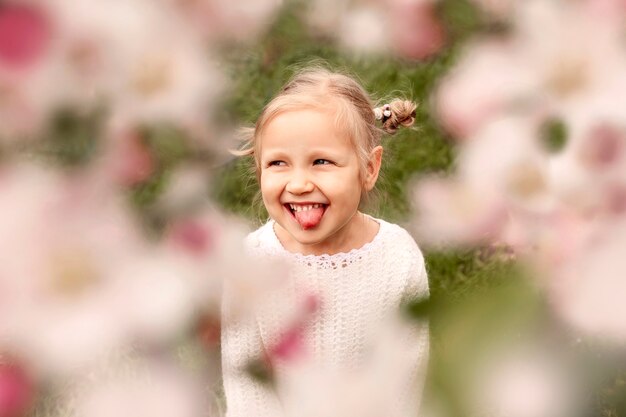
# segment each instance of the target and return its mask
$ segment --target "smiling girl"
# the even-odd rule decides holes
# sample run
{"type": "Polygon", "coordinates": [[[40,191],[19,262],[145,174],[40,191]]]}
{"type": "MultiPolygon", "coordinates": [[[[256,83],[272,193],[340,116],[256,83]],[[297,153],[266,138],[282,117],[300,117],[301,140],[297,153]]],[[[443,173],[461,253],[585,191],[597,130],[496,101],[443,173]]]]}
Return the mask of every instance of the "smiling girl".
{"type": "MultiPolygon", "coordinates": [[[[296,388],[298,371],[306,369],[333,375],[358,375],[361,383],[375,374],[386,378],[376,382],[393,390],[380,415],[374,408],[367,409],[367,415],[403,416],[417,415],[428,352],[428,324],[408,327],[397,341],[401,367],[388,365],[389,371],[380,373],[380,364],[374,366],[377,332],[386,325],[385,319],[396,314],[403,299],[428,297],[428,283],[423,256],[411,236],[401,227],[362,213],[359,208],[364,198],[374,187],[379,174],[383,152],[381,137],[384,133],[394,134],[399,127],[413,125],[416,104],[400,99],[374,109],[366,91],[351,77],[315,67],[296,74],[266,106],[241,154],[253,156],[264,204],[271,218],[267,223],[248,236],[246,243],[252,255],[264,258],[281,258],[291,266],[288,285],[267,298],[265,305],[256,310],[253,317],[233,319],[229,313],[229,299],[225,294],[222,342],[223,371],[228,417],[302,415],[320,415],[320,408],[307,412],[305,399],[296,388]],[[272,390],[251,377],[246,368],[251,361],[264,357],[271,363],[276,375],[276,389],[272,390]]],[[[328,402],[332,395],[307,392],[309,402],[328,402]]],[[[371,398],[362,398],[366,405],[371,398]]]]}

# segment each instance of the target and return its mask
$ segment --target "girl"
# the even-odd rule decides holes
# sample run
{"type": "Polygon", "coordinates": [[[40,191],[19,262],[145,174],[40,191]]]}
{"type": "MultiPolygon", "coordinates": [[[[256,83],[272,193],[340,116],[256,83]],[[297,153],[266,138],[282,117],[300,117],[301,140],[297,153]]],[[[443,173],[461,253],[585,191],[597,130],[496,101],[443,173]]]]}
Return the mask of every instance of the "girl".
{"type": "Polygon", "coordinates": [[[284,259],[291,267],[287,284],[269,294],[251,317],[233,319],[225,290],[222,344],[224,385],[228,417],[326,415],[322,405],[339,407],[337,401],[349,401],[350,395],[358,397],[353,405],[367,404],[365,411],[344,410],[343,415],[401,416],[416,415],[428,352],[428,329],[426,323],[395,334],[394,349],[385,351],[376,341],[381,339],[380,329],[390,330],[387,318],[398,312],[402,298],[427,297],[428,285],[423,256],[411,236],[401,227],[359,212],[359,206],[377,182],[383,151],[380,143],[382,132],[393,133],[400,127],[413,125],[416,105],[409,101],[397,100],[375,109],[364,89],[351,77],[315,68],[298,73],[263,110],[241,155],[253,155],[263,201],[271,220],[247,237],[246,246],[255,257],[284,259]],[[275,390],[261,383],[245,370],[252,360],[264,357],[270,361],[275,374],[275,390]],[[372,400],[375,393],[390,400],[376,403],[384,407],[377,411],[372,400]],[[312,375],[326,375],[325,381],[314,390],[312,375]],[[367,392],[368,380],[378,386],[367,392]],[[339,384],[336,378],[348,378],[349,383],[339,384]],[[306,379],[308,386],[301,390],[306,379]]]}

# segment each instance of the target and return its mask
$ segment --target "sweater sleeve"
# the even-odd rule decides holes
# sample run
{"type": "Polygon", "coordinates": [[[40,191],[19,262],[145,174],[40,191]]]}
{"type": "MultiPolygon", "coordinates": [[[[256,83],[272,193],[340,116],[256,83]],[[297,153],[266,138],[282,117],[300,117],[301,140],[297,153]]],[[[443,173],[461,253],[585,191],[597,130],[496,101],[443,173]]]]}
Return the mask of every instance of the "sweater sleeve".
{"type": "Polygon", "coordinates": [[[280,416],[280,407],[275,393],[272,388],[255,379],[247,372],[246,368],[250,361],[262,358],[263,347],[257,324],[253,315],[248,315],[244,317],[234,317],[230,312],[227,300],[225,298],[222,309],[222,333],[221,338],[222,348],[222,367],[224,390],[226,401],[226,417],[247,417],[251,416],[268,417],[275,417],[280,416]]]}

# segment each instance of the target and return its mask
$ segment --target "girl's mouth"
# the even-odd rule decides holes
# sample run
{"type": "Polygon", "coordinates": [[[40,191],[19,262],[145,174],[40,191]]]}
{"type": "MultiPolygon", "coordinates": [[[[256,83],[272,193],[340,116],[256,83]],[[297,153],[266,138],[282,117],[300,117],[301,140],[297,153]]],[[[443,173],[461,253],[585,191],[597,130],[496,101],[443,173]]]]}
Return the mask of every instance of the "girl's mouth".
{"type": "Polygon", "coordinates": [[[304,231],[315,227],[320,223],[323,216],[328,205],[321,203],[300,204],[290,203],[283,204],[284,205],[304,231]]]}

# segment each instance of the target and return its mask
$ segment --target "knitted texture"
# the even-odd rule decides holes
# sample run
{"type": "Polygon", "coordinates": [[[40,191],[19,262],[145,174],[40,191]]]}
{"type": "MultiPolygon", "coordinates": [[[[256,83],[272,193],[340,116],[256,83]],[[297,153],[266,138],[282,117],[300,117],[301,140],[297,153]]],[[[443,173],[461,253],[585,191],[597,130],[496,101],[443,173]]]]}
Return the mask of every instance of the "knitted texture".
{"type": "MultiPolygon", "coordinates": [[[[253,316],[232,320],[224,307],[222,342],[223,375],[227,406],[227,417],[262,416],[275,417],[308,415],[302,397],[297,396],[295,370],[310,369],[333,372],[337,375],[365,375],[362,369],[367,369],[371,378],[375,374],[376,384],[393,391],[393,401],[385,403],[384,416],[415,416],[419,405],[428,354],[429,336],[427,323],[403,323],[393,335],[393,347],[376,344],[385,332],[395,328],[388,319],[398,317],[398,310],[404,298],[423,298],[428,296],[428,282],[423,257],[413,238],[402,227],[374,218],[381,225],[374,239],[362,247],[346,253],[316,256],[291,253],[284,249],[275,234],[272,220],[248,236],[245,244],[253,256],[282,259],[291,266],[287,284],[269,294],[253,316]],[[256,381],[245,372],[245,366],[252,359],[262,358],[278,344],[286,328],[298,320],[298,313],[312,296],[319,301],[319,307],[308,319],[303,327],[302,342],[296,357],[280,358],[274,362],[277,386],[275,390],[256,381]],[[376,364],[376,355],[382,355],[384,359],[376,364]],[[388,358],[391,351],[394,361],[388,358]]],[[[378,415],[371,406],[362,415],[378,415]]],[[[365,405],[369,398],[359,398],[365,405]]],[[[362,382],[368,377],[359,377],[362,382]]],[[[319,409],[312,414],[321,414],[319,409]]]]}

